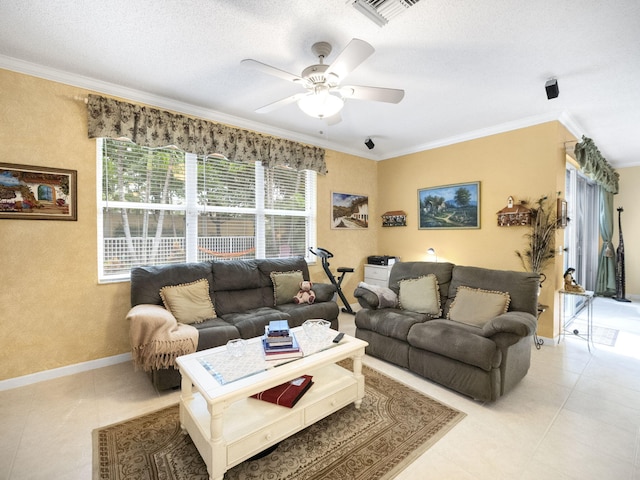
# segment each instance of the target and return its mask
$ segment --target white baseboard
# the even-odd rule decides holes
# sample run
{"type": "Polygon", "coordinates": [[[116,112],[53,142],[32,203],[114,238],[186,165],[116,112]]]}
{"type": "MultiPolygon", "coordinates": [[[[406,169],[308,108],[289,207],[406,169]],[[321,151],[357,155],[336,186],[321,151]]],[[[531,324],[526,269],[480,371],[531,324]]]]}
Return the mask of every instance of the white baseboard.
{"type": "Polygon", "coordinates": [[[132,359],[131,352],[123,354],[112,356],[53,369],[0,381],[0,391],[7,390],[61,377],[113,365],[126,362],[132,359]]]}

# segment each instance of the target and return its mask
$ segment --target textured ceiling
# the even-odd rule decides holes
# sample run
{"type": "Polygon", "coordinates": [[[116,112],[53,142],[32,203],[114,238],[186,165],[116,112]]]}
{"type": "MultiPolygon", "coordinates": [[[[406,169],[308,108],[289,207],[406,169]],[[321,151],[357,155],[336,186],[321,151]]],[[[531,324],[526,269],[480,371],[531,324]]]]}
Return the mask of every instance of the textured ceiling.
{"type": "Polygon", "coordinates": [[[640,4],[637,0],[529,0],[423,0],[381,28],[356,11],[347,0],[117,0],[105,1],[47,0],[0,0],[0,67],[23,72],[169,108],[374,159],[383,159],[558,118],[576,135],[586,135],[595,141],[603,155],[616,167],[640,165],[640,4]],[[296,84],[239,65],[243,58],[252,58],[295,74],[316,61],[310,46],[320,40],[333,44],[329,64],[354,36],[372,44],[377,51],[347,77],[346,83],[405,89],[405,98],[397,105],[348,99],[342,113],[342,122],[332,126],[303,114],[294,103],[269,114],[254,113],[256,108],[302,91],[296,84]],[[560,97],[548,101],[544,84],[549,77],[558,77],[560,97]],[[371,136],[376,148],[368,151],[363,141],[371,136]]]}

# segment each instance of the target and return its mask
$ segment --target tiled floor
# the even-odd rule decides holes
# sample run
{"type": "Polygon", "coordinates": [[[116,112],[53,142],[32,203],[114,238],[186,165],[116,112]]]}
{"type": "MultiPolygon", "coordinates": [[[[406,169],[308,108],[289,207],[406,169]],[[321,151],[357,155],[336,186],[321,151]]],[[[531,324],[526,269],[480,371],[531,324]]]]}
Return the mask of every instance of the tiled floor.
{"type": "MultiPolygon", "coordinates": [[[[626,304],[599,298],[594,303],[594,324],[621,330],[615,348],[597,345],[590,355],[584,341],[570,336],[559,346],[544,346],[540,351],[532,350],[532,369],[514,391],[493,404],[481,404],[424,380],[406,371],[369,357],[365,358],[366,363],[466,413],[466,418],[396,478],[405,479],[521,479],[640,480],[640,298],[626,304]]],[[[129,362],[115,365],[0,392],[0,480],[51,479],[90,479],[92,467],[91,433],[93,429],[178,402],[179,392],[157,393],[143,373],[135,372],[129,362]]],[[[341,314],[341,329],[350,334],[354,332],[353,316],[341,314]]]]}

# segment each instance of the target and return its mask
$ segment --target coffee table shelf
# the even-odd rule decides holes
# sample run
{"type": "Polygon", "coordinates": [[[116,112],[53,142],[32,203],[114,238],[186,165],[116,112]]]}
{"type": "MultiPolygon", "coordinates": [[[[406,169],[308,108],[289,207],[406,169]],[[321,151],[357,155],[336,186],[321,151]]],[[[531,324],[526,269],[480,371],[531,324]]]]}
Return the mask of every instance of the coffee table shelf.
{"type": "Polygon", "coordinates": [[[206,464],[210,478],[214,480],[221,480],[227,470],[351,403],[358,408],[364,395],[364,378],[361,373],[361,361],[367,342],[346,335],[339,345],[287,363],[271,369],[222,385],[198,361],[200,356],[210,354],[211,350],[179,357],[177,361],[182,375],[182,392],[180,406],[180,417],[181,425],[191,437],[206,464]],[[252,395],[305,374],[312,375],[314,384],[292,409],[251,398],[252,395]],[[353,358],[353,372],[336,364],[346,358],[353,358]]]}

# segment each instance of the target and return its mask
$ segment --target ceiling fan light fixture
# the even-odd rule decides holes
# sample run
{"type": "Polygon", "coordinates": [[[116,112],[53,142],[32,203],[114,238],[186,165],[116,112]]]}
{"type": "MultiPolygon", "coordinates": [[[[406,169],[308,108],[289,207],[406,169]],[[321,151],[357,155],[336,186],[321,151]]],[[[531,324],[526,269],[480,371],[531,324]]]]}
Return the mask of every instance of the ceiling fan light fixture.
{"type": "Polygon", "coordinates": [[[317,118],[328,118],[338,113],[344,107],[344,100],[338,96],[332,94],[325,90],[324,90],[302,97],[298,102],[299,108],[307,115],[317,118]]]}

